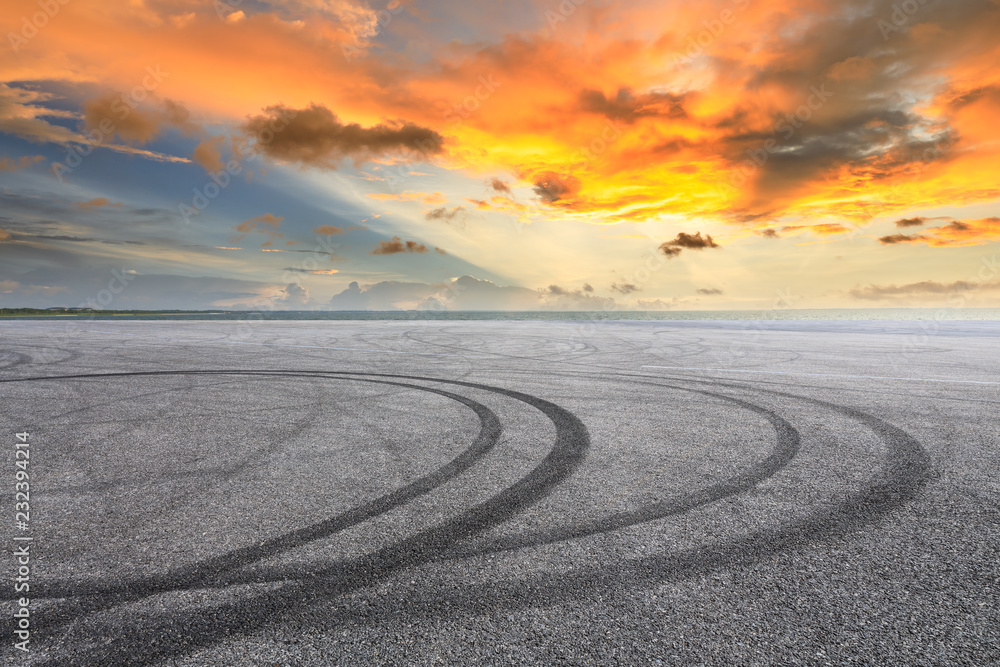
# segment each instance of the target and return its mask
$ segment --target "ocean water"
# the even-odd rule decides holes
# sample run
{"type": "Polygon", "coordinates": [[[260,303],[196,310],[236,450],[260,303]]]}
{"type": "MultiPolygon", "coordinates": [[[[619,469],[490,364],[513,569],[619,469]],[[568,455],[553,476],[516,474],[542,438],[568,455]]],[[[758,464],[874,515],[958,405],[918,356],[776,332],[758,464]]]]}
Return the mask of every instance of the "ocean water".
{"type": "Polygon", "coordinates": [[[443,311],[215,311],[192,313],[98,315],[78,314],[62,314],[47,316],[7,317],[2,319],[160,320],[397,320],[442,320],[447,321],[482,320],[589,321],[615,321],[726,320],[745,321],[790,320],[849,321],[943,321],[1000,321],[1000,308],[872,308],[868,309],[794,309],[667,311],[443,311]]]}

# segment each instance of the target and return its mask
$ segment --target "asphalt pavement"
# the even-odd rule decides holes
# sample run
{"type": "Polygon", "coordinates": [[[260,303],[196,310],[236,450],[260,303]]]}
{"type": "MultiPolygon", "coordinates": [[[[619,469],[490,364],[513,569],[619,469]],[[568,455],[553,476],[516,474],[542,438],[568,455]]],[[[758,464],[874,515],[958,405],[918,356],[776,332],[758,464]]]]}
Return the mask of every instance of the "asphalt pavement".
{"type": "Polygon", "coordinates": [[[807,665],[1000,664],[1000,322],[610,321],[94,321],[56,318],[0,322],[0,443],[4,587],[3,654],[6,665],[559,664],[807,665]],[[30,473],[30,521],[17,525],[15,482],[17,469],[30,473]],[[23,546],[29,545],[29,605],[15,588],[23,546]],[[16,649],[22,607],[30,617],[27,651],[16,649]]]}

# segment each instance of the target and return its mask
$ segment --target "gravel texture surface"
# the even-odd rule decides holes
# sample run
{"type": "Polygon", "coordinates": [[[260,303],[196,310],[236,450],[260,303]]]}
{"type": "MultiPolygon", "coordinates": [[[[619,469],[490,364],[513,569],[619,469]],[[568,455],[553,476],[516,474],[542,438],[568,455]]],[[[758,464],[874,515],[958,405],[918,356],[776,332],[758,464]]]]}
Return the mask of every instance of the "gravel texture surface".
{"type": "Polygon", "coordinates": [[[0,431],[3,435],[4,605],[17,610],[15,537],[30,535],[30,651],[14,649],[18,619],[3,614],[5,664],[321,665],[350,664],[1000,664],[1000,322],[657,322],[349,321],[205,322],[36,320],[0,322],[0,431]],[[15,434],[30,432],[30,531],[15,529],[15,434]]]}

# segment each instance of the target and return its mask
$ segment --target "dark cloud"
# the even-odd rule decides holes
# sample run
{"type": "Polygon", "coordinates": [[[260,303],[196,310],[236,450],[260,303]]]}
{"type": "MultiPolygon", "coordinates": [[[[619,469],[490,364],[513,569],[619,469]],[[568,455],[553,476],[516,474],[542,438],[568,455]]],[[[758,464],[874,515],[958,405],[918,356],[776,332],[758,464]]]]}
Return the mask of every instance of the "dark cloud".
{"type": "Polygon", "coordinates": [[[616,305],[614,299],[599,297],[592,294],[592,290],[586,290],[587,285],[580,289],[572,290],[553,283],[546,288],[537,292],[542,301],[541,308],[556,310],[613,310],[616,305]]]}
{"type": "Polygon", "coordinates": [[[534,181],[534,192],[544,201],[548,203],[553,203],[558,201],[569,195],[576,193],[579,189],[580,185],[579,179],[569,175],[561,175],[554,172],[545,172],[535,176],[534,181]]]}
{"type": "Polygon", "coordinates": [[[716,248],[721,247],[715,243],[710,235],[706,235],[703,238],[700,231],[692,235],[680,231],[674,240],[666,243],[665,245],[675,246],[688,249],[695,249],[716,248]]]}
{"type": "Polygon", "coordinates": [[[105,141],[116,135],[124,141],[139,144],[147,143],[157,136],[164,128],[173,126],[190,135],[203,134],[202,128],[191,121],[190,112],[180,104],[167,99],[154,106],[138,107],[132,96],[119,92],[108,92],[84,102],[84,128],[89,132],[95,132],[105,141]]]}
{"type": "Polygon", "coordinates": [[[150,245],[146,242],[134,240],[125,240],[75,236],[69,235],[53,235],[32,234],[28,235],[17,235],[15,240],[47,240],[86,243],[100,243],[110,245],[137,245],[141,246],[150,245]]]}
{"type": "Polygon", "coordinates": [[[490,181],[490,187],[496,192],[509,195],[511,194],[511,190],[507,183],[502,180],[498,178],[492,178],[490,181]]]}
{"type": "Polygon", "coordinates": [[[760,232],[761,235],[766,238],[771,238],[776,239],[781,237],[776,230],[772,229],[765,229],[760,232]]]}
{"type": "MultiPolygon", "coordinates": [[[[956,115],[925,110],[926,73],[961,59],[975,48],[944,36],[962,35],[985,49],[987,30],[971,27],[998,21],[997,4],[975,0],[968,2],[919,3],[919,15],[904,14],[895,0],[844,3],[845,11],[832,14],[780,39],[782,55],[753,68],[753,76],[740,82],[748,92],[781,91],[786,102],[762,115],[760,106],[745,100],[726,115],[727,136],[711,145],[730,160],[734,171],[743,169],[745,176],[731,181],[741,198],[740,206],[748,211],[774,213],[813,190],[813,186],[828,178],[844,178],[844,184],[862,188],[921,171],[929,161],[955,159],[946,148],[960,140],[958,131],[950,125],[956,115]],[[902,15],[905,26],[893,24],[902,15]]],[[[976,103],[987,91],[968,89],[981,80],[957,77],[953,84],[963,104],[976,103]]],[[[738,71],[743,63],[731,62],[726,65],[738,71]]]]}
{"type": "MultiPolygon", "coordinates": [[[[557,284],[553,284],[537,292],[543,300],[544,307],[561,310],[596,310],[614,307],[614,300],[600,297],[594,296],[592,286],[585,284],[579,289],[568,289],[557,284]]],[[[633,284],[628,287],[635,287],[633,284]]]]}
{"type": "Polygon", "coordinates": [[[897,228],[905,228],[919,226],[924,225],[927,219],[922,217],[916,217],[912,218],[906,218],[898,220],[894,223],[897,228]]]}
{"type": "Polygon", "coordinates": [[[264,114],[249,118],[242,128],[247,134],[259,138],[256,147],[270,157],[320,168],[335,169],[343,159],[351,159],[356,163],[387,155],[415,155],[422,158],[442,152],[444,138],[433,130],[402,121],[390,121],[366,128],[356,123],[344,123],[325,106],[313,104],[304,109],[295,110],[282,105],[267,107],[264,114]]]}
{"type": "Polygon", "coordinates": [[[662,243],[658,249],[666,256],[670,258],[679,255],[682,249],[699,250],[710,248],[717,248],[721,247],[714,241],[710,235],[706,234],[703,238],[700,231],[692,235],[681,231],[674,240],[662,243]]]}
{"type": "Polygon", "coordinates": [[[536,310],[543,306],[538,292],[523,287],[501,286],[487,280],[482,280],[467,275],[443,284],[412,283],[393,281],[385,281],[362,287],[356,282],[352,282],[349,286],[330,301],[330,307],[335,310],[396,310],[400,309],[469,310],[536,310]]]}
{"type": "Polygon", "coordinates": [[[440,220],[446,222],[450,222],[454,221],[456,217],[465,212],[465,208],[462,206],[457,206],[449,210],[447,207],[441,207],[430,210],[425,215],[426,220],[440,220]]]}
{"type": "Polygon", "coordinates": [[[636,96],[630,88],[620,88],[614,98],[608,98],[599,90],[585,90],[580,96],[581,111],[603,115],[610,119],[631,123],[641,117],[648,116],[656,116],[670,118],[685,118],[687,114],[683,106],[684,96],[667,93],[652,93],[636,96]]]}
{"type": "Polygon", "coordinates": [[[337,258],[334,252],[317,249],[310,250],[302,249],[282,248],[280,249],[271,249],[270,252],[295,253],[300,253],[320,255],[326,255],[333,259],[337,258]]]}
{"type": "Polygon", "coordinates": [[[895,234],[881,237],[878,239],[881,244],[888,245],[915,242],[926,240],[928,237],[921,235],[915,235],[895,234]]]}
{"type": "Polygon", "coordinates": [[[947,229],[955,231],[968,231],[973,228],[969,224],[956,220],[944,226],[944,229],[947,229]]]}
{"type": "Polygon", "coordinates": [[[659,247],[659,249],[662,253],[669,258],[675,257],[681,253],[681,248],[672,246],[669,246],[666,242],[659,247]]]}
{"type": "Polygon", "coordinates": [[[398,236],[386,241],[380,241],[377,247],[368,254],[374,255],[389,255],[401,253],[428,253],[427,245],[413,241],[404,241],[398,236]]]}
{"type": "Polygon", "coordinates": [[[701,288],[697,290],[697,294],[708,296],[715,296],[722,295],[723,291],[719,289],[715,288],[701,288]]]}
{"type": "Polygon", "coordinates": [[[641,288],[634,284],[622,282],[612,284],[610,288],[612,292],[619,293],[623,295],[627,295],[636,292],[641,291],[641,288]]]}
{"type": "Polygon", "coordinates": [[[857,287],[849,291],[849,295],[855,299],[876,300],[904,296],[916,296],[950,294],[981,290],[992,290],[1000,288],[1000,282],[986,283],[978,283],[966,281],[958,281],[950,283],[944,283],[933,281],[922,281],[920,282],[901,285],[870,285],[862,287],[857,287]]]}

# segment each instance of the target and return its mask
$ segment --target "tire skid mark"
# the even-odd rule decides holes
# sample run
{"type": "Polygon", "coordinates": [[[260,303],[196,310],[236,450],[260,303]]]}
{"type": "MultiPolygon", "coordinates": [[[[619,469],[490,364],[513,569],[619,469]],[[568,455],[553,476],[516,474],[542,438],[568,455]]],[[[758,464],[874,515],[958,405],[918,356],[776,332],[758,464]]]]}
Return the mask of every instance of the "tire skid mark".
{"type": "MultiPolygon", "coordinates": [[[[461,615],[483,615],[592,599],[596,590],[614,594],[619,591],[646,588],[697,577],[727,567],[751,565],[792,549],[826,539],[841,539],[847,534],[875,525],[916,497],[931,475],[930,457],[918,441],[905,431],[865,412],[817,399],[805,399],[824,406],[860,421],[880,438],[888,447],[882,467],[868,483],[839,502],[795,521],[687,550],[657,554],[638,559],[574,570],[566,573],[544,573],[516,579],[476,584],[444,583],[398,593],[391,608],[366,606],[362,612],[350,609],[347,602],[331,612],[341,624],[370,625],[374,623],[397,621],[403,609],[408,620],[437,619],[461,615]]],[[[804,398],[794,394],[766,391],[795,399],[804,398]]],[[[701,380],[702,384],[724,384],[701,380]]],[[[747,389],[738,385],[725,385],[740,389],[747,389]]]]}
{"type": "MultiPolygon", "coordinates": [[[[253,633],[290,609],[321,608],[341,625],[388,622],[406,618],[438,618],[463,614],[489,614],[501,610],[553,605],[592,597],[595,590],[615,592],[686,579],[724,567],[751,564],[793,548],[824,539],[840,539],[848,533],[872,526],[917,496],[931,474],[930,458],[919,442],[903,430],[859,409],[771,389],[754,390],[820,405],[862,423],[888,446],[882,467],[862,488],[849,492],[843,500],[794,521],[690,549],[556,573],[546,572],[516,579],[474,584],[449,581],[396,592],[395,605],[357,608],[342,596],[380,583],[401,569],[424,565],[455,553],[455,542],[501,524],[549,494],[580,465],[589,446],[589,436],[580,419],[551,402],[514,391],[468,382],[392,374],[351,373],[344,371],[252,371],[261,374],[382,377],[447,383],[495,392],[529,403],[546,414],[557,425],[556,445],[532,472],[500,493],[445,522],[361,558],[339,563],[313,573],[314,579],[212,607],[208,614],[165,611],[134,618],[123,637],[120,621],[95,620],[94,627],[103,626],[120,641],[73,655],[74,659],[107,664],[127,664],[137,660],[173,659],[213,645],[232,633],[253,633]]],[[[616,373],[623,378],[639,383],[678,388],[661,380],[753,391],[746,383],[616,373]]],[[[790,445],[798,446],[798,433],[779,429],[779,444],[767,459],[767,467],[781,469],[783,457],[794,456],[790,445]]],[[[614,530],[614,520],[642,518],[633,511],[598,520],[589,527],[614,530]]],[[[653,521],[657,511],[669,511],[670,501],[643,507],[653,521]]],[[[775,414],[771,423],[784,429],[786,422],[775,414]]],[[[191,371],[196,374],[230,373],[234,371],[191,371]]],[[[91,374],[85,377],[105,377],[130,374],[91,374]]],[[[63,664],[67,661],[54,658],[42,664],[63,664]]],[[[771,413],[765,407],[753,406],[759,413],[771,413]]],[[[580,526],[557,530],[580,531],[580,526]]]]}
{"type": "MultiPolygon", "coordinates": [[[[314,574],[319,577],[338,577],[335,581],[314,579],[309,582],[288,584],[273,592],[255,596],[243,602],[231,603],[216,607],[210,632],[192,633],[186,630],[168,635],[174,639],[165,641],[156,629],[150,638],[148,629],[127,636],[117,644],[91,651],[85,661],[107,664],[128,664],[140,655],[145,662],[154,657],[166,659],[188,653],[200,646],[211,645],[230,633],[260,627],[270,621],[269,615],[259,614],[260,605],[266,604],[272,614],[301,605],[304,600],[346,593],[378,583],[400,570],[430,562],[458,540],[503,523],[548,495],[581,464],[589,448],[590,440],[586,427],[575,415],[548,401],[519,392],[475,383],[414,376],[338,371],[241,371],[247,374],[290,375],[386,377],[460,385],[500,394],[531,405],[545,414],[556,426],[556,439],[547,456],[528,474],[499,493],[435,527],[425,530],[376,552],[345,563],[339,563],[314,574]],[[223,609],[228,612],[224,615],[217,613],[223,609]]],[[[224,374],[228,371],[190,371],[89,374],[71,377],[119,377],[140,374],[162,375],[181,372],[196,374],[224,374]]],[[[96,609],[80,610],[86,613],[119,605],[121,599],[108,600],[110,592],[97,598],[104,602],[96,609]]],[[[60,613],[39,622],[58,625],[60,613]]],[[[56,659],[41,664],[65,664],[65,660],[56,659]]],[[[79,618],[78,612],[63,620],[71,622],[79,618]]],[[[121,636],[120,628],[110,636],[121,636]]]]}
{"type": "MultiPolygon", "coordinates": [[[[36,597],[106,596],[131,594],[135,598],[166,591],[194,587],[203,580],[275,555],[315,540],[327,537],[391,510],[417,497],[424,495],[468,469],[479,459],[486,455],[498,443],[502,428],[497,415],[480,403],[447,391],[412,384],[360,378],[337,378],[422,390],[441,395],[470,407],[480,420],[480,432],[469,447],[445,465],[405,486],[329,519],[276,537],[257,545],[236,550],[168,573],[162,577],[150,578],[108,587],[77,583],[68,586],[48,585],[36,597]]],[[[299,373],[229,371],[226,375],[261,375],[285,377],[302,377],[299,373]]],[[[152,371],[138,373],[138,375],[190,375],[189,372],[152,371]]],[[[133,373],[109,374],[113,377],[127,377],[137,375],[133,373]]],[[[81,376],[66,376],[57,379],[81,379],[81,376]]],[[[86,374],[85,379],[92,379],[94,374],[86,374]]]]}
{"type": "Polygon", "coordinates": [[[6,349],[1,351],[0,352],[0,362],[10,362],[0,366],[0,370],[7,370],[12,369],[32,361],[32,356],[12,350],[6,349]]]}
{"type": "Polygon", "coordinates": [[[545,545],[608,532],[680,514],[734,495],[748,491],[786,467],[796,456],[800,448],[800,434],[789,422],[772,411],[758,405],[723,394],[673,385],[649,382],[637,382],[641,384],[666,387],[696,393],[726,401],[762,415],[770,422],[777,436],[775,447],[767,457],[747,470],[711,486],[627,511],[618,512],[596,519],[551,529],[500,538],[480,546],[471,545],[467,548],[457,547],[446,555],[450,559],[459,558],[545,545]]]}

